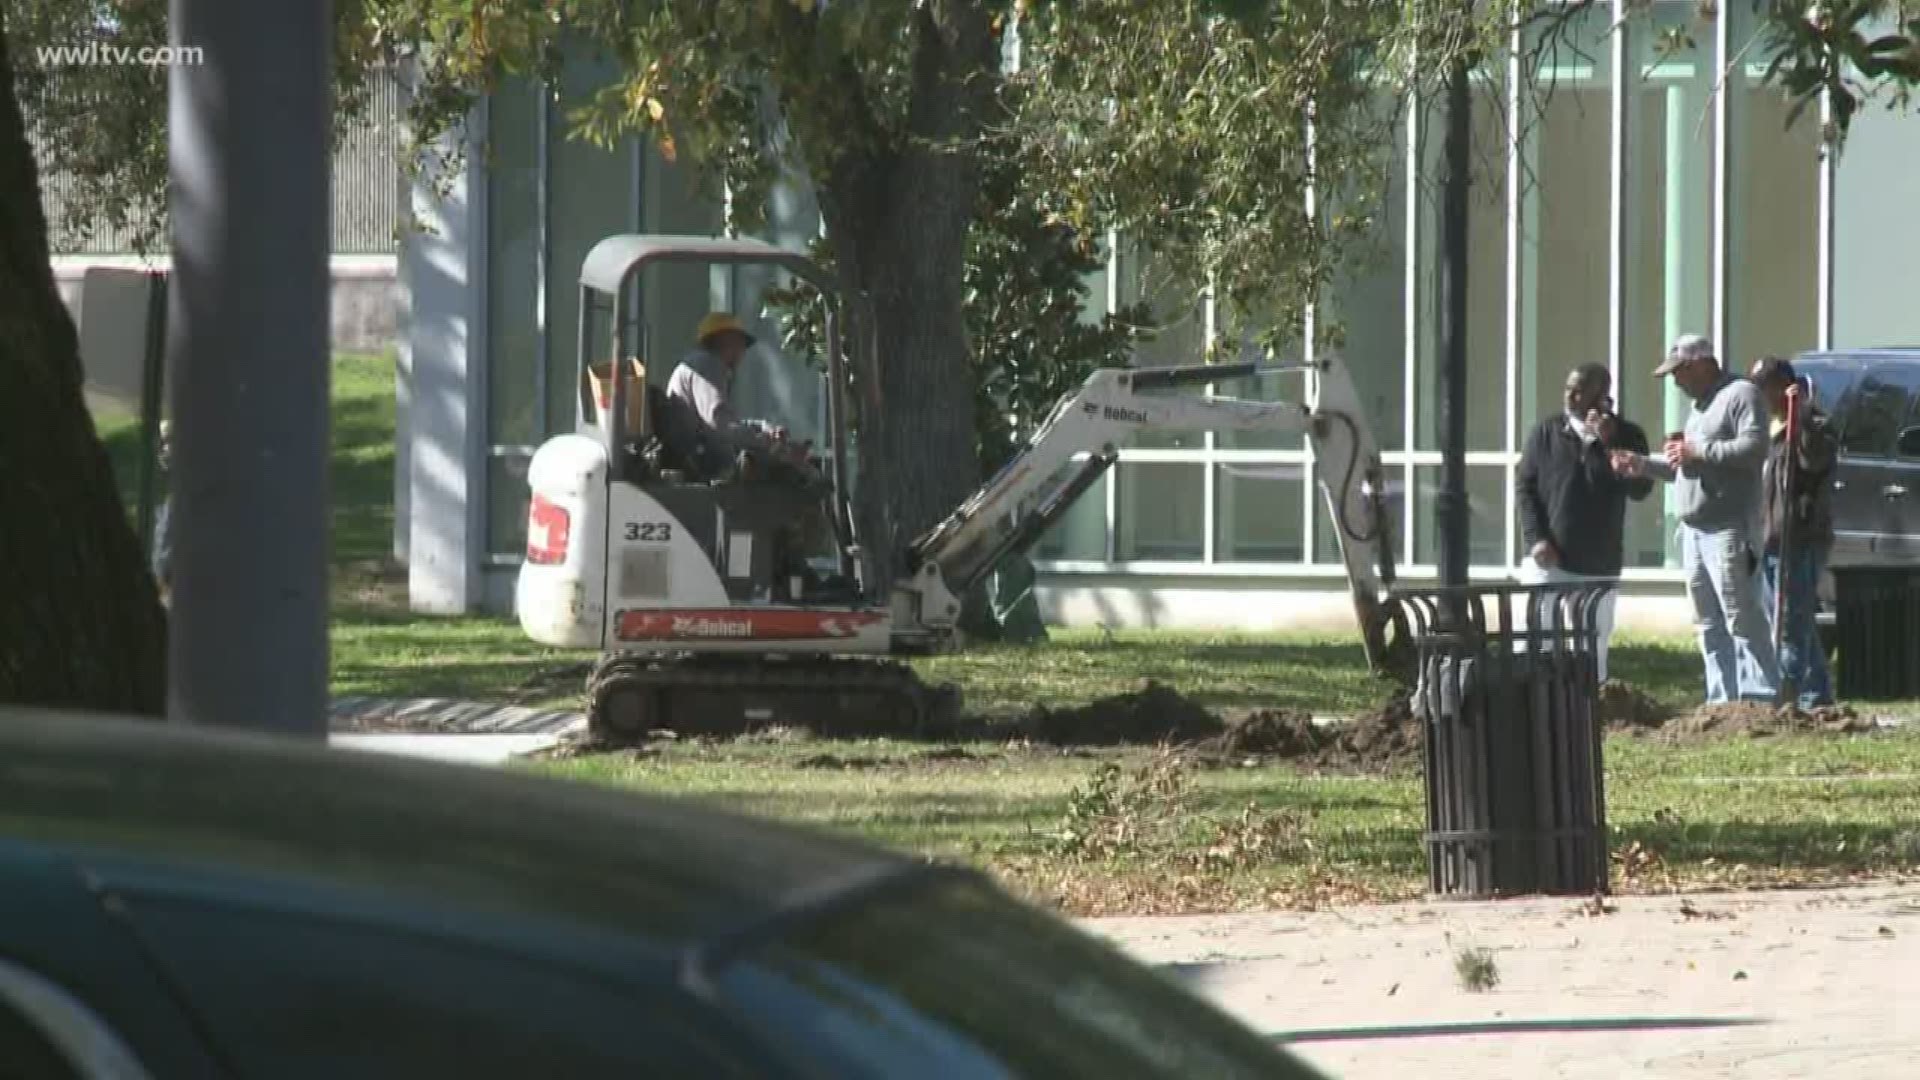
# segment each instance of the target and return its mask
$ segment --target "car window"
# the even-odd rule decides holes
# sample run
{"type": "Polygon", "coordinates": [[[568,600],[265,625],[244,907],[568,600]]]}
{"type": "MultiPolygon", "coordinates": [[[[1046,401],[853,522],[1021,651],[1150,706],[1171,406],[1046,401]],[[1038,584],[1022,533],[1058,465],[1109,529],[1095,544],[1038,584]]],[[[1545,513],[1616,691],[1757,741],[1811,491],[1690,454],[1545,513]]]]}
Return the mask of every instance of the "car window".
{"type": "Polygon", "coordinates": [[[1912,407],[1914,384],[1920,381],[1920,365],[1902,365],[1882,364],[1871,370],[1861,382],[1851,404],[1841,436],[1843,453],[1858,457],[1886,457],[1892,452],[1898,431],[1912,407]]]}
{"type": "Polygon", "coordinates": [[[960,882],[899,899],[876,902],[799,926],[780,941],[725,968],[717,983],[741,1022],[763,1029],[773,1043],[803,1049],[838,1077],[1010,1078],[1031,1076],[1108,1078],[1309,1078],[1316,1074],[1159,973],[1138,966],[1111,949],[975,884],[960,882]]]}
{"type": "Polygon", "coordinates": [[[1858,383],[1861,369],[1857,364],[1838,363],[1822,357],[1794,361],[1795,370],[1811,384],[1813,404],[1823,411],[1838,428],[1844,424],[1852,392],[1858,383]]]}
{"type": "Polygon", "coordinates": [[[133,917],[142,936],[244,1080],[420,1080],[431,1076],[481,1080],[532,1077],[605,1078],[698,1077],[730,1078],[756,1075],[696,1009],[675,991],[663,960],[660,994],[566,965],[460,938],[414,933],[345,919],[325,920],[287,913],[144,899],[133,902],[133,917]]]}
{"type": "MultiPolygon", "coordinates": [[[[1910,438],[1905,438],[1897,435],[1896,453],[1902,460],[1909,461],[1920,460],[1920,435],[1910,438]]],[[[1902,433],[1912,429],[1920,429],[1920,391],[1912,395],[1912,402],[1907,415],[1900,425],[1902,433]]]]}
{"type": "Polygon", "coordinates": [[[33,1022],[6,1003],[0,1001],[0,1076],[25,1080],[87,1080],[57,1048],[47,1034],[33,1022]]]}
{"type": "Polygon", "coordinates": [[[147,1080],[148,1073],[121,1039],[91,1007],[56,982],[4,957],[0,957],[0,1076],[10,1080],[147,1080]]]}

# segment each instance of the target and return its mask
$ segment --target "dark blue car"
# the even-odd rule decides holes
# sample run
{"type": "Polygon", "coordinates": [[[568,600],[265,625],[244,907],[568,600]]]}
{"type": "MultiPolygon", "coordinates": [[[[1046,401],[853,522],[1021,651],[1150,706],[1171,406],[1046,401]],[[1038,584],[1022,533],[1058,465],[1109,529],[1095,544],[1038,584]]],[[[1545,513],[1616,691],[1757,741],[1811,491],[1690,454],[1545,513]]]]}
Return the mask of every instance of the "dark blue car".
{"type": "Polygon", "coordinates": [[[824,836],[576,783],[103,719],[0,712],[0,1077],[227,1078],[305,1080],[658,1077],[1026,1077],[1151,1078],[1311,1077],[1311,1071],[1161,975],[1006,895],[976,873],[934,866],[824,836]]]}

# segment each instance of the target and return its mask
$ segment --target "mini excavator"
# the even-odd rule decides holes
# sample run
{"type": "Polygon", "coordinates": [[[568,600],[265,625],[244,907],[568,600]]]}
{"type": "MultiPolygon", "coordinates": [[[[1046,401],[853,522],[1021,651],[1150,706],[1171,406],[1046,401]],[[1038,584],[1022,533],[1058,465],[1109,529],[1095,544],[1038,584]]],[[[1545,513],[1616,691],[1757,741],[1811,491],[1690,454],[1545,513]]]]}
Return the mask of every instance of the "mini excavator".
{"type": "Polygon", "coordinates": [[[1348,372],[1336,359],[1098,370],[1058,404],[1002,469],[940,523],[893,554],[862,546],[849,469],[849,375],[870,345],[863,312],[824,269],[797,253],[749,240],[619,234],[600,241],[583,261],[575,431],[545,441],[530,461],[527,548],[515,590],[518,619],[529,638],[552,646],[600,651],[588,681],[590,731],[625,739],[663,728],[687,734],[762,724],[814,725],[824,713],[860,712],[872,730],[914,731],[927,721],[937,696],[898,658],[960,648],[962,599],[1006,560],[1028,550],[1115,461],[1136,432],[1250,431],[1303,433],[1312,446],[1315,476],[1333,524],[1370,666],[1390,669],[1406,639],[1405,617],[1389,593],[1394,571],[1381,463],[1348,372]],[[685,460],[686,409],[649,382],[640,363],[634,284],[648,267],[665,263],[771,267],[810,283],[827,299],[824,451],[800,464],[740,460],[717,476],[685,460]],[[1275,373],[1305,379],[1305,404],[1206,396],[1207,386],[1275,373]],[[796,560],[794,523],[811,514],[818,548],[796,560]]]}

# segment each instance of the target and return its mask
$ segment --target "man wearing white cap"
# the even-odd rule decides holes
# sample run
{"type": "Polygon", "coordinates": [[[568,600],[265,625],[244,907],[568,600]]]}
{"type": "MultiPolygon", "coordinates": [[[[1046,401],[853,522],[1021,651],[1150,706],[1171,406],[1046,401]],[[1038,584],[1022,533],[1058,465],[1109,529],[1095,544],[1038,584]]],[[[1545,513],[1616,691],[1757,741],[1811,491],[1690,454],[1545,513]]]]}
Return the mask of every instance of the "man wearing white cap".
{"type": "Polygon", "coordinates": [[[1620,450],[1612,455],[1614,467],[1625,476],[1650,476],[1675,485],[1682,558],[1706,667],[1706,698],[1711,704],[1737,699],[1774,701],[1778,676],[1760,571],[1762,474],[1769,446],[1767,405],[1759,387],[1724,370],[1707,338],[1690,334],[1680,336],[1654,374],[1670,378],[1693,402],[1682,431],[1669,434],[1659,458],[1620,450]]]}

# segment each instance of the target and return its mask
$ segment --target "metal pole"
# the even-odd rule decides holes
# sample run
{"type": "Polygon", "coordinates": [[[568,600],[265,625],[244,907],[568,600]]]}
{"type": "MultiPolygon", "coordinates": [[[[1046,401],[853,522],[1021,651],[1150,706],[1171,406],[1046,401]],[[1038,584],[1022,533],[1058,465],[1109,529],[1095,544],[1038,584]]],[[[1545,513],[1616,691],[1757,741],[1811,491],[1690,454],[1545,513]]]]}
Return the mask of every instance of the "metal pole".
{"type": "Polygon", "coordinates": [[[168,359],[173,372],[175,568],[169,667],[169,718],[179,722],[325,739],[327,725],[330,150],[330,0],[171,0],[171,41],[180,60],[171,71],[169,118],[173,279],[169,290],[168,359]]]}
{"type": "Polygon", "coordinates": [[[1436,504],[1440,580],[1443,586],[1465,586],[1469,576],[1469,523],[1466,490],[1467,397],[1468,239],[1471,104],[1468,60],[1463,57],[1451,61],[1448,81],[1439,247],[1439,360],[1437,378],[1442,459],[1441,489],[1436,504]]]}

